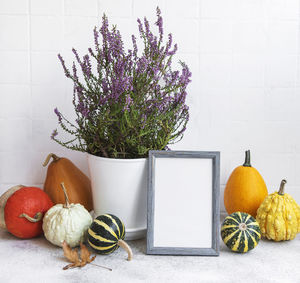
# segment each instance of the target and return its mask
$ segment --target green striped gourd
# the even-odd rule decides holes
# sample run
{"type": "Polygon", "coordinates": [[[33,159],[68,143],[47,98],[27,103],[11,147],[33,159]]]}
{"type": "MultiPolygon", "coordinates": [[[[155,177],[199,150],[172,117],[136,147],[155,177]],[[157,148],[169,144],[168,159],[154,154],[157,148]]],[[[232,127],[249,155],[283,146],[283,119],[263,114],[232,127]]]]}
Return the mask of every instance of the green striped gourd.
{"type": "Polygon", "coordinates": [[[261,233],[258,222],[249,214],[242,212],[235,212],[226,217],[222,225],[221,230],[221,236],[223,241],[229,249],[235,252],[241,253],[245,253],[255,248],[261,238],[261,233]]]}
{"type": "Polygon", "coordinates": [[[111,214],[106,214],[96,217],[88,230],[88,242],[91,248],[96,252],[100,254],[109,254],[115,251],[120,246],[127,251],[128,255],[128,260],[132,260],[132,253],[131,249],[125,241],[123,240],[125,236],[125,227],[122,221],[117,217],[111,214]]]}

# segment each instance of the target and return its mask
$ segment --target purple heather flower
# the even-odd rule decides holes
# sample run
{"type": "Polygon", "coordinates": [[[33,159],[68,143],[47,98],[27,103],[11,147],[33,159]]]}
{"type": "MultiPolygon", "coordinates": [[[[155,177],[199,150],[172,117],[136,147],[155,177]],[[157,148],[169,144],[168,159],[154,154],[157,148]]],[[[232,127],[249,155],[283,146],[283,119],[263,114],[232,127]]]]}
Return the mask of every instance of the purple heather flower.
{"type": "Polygon", "coordinates": [[[182,73],[179,79],[179,83],[185,86],[185,88],[190,81],[191,81],[190,78],[192,74],[189,69],[185,63],[182,63],[182,73]]]}
{"type": "Polygon", "coordinates": [[[81,98],[83,94],[84,89],[80,86],[78,86],[80,85],[76,86],[76,91],[78,95],[79,98],[81,98]]]}
{"type": "Polygon", "coordinates": [[[133,53],[135,60],[137,58],[137,54],[138,50],[137,45],[136,38],[133,34],[132,36],[133,49],[133,53]]]}
{"type": "Polygon", "coordinates": [[[60,54],[58,54],[58,57],[63,67],[64,71],[65,74],[67,78],[70,78],[70,73],[68,69],[66,68],[65,63],[65,62],[60,54]]]}
{"type": "Polygon", "coordinates": [[[60,123],[62,120],[62,116],[60,112],[59,112],[57,108],[56,109],[55,107],[54,112],[57,116],[60,123]]]}
{"type": "Polygon", "coordinates": [[[168,40],[165,51],[165,54],[169,54],[168,53],[172,45],[173,40],[172,35],[170,32],[168,35],[168,40]]]}
{"type": "Polygon", "coordinates": [[[90,59],[88,54],[86,54],[83,58],[82,69],[84,74],[89,78],[90,78],[91,74],[91,68],[92,68],[91,66],[90,59]]]}
{"type": "Polygon", "coordinates": [[[167,54],[169,56],[173,56],[177,51],[177,44],[175,44],[173,50],[172,51],[168,51],[167,54]]]}
{"type": "Polygon", "coordinates": [[[157,38],[156,36],[152,36],[152,33],[150,38],[149,36],[150,46],[152,47],[150,48],[151,50],[150,54],[153,56],[154,54],[158,53],[158,45],[157,38]]]}
{"type": "Polygon", "coordinates": [[[94,30],[94,40],[96,51],[99,51],[99,41],[98,40],[99,36],[99,32],[97,31],[97,27],[95,27],[94,30]]]}
{"type": "Polygon", "coordinates": [[[96,56],[92,49],[90,48],[88,48],[88,50],[91,56],[96,58],[96,56]]]}
{"type": "Polygon", "coordinates": [[[179,78],[179,71],[175,71],[171,73],[171,81],[170,79],[169,84],[173,86],[176,85],[177,82],[179,78]]]}
{"type": "Polygon", "coordinates": [[[108,20],[105,14],[104,14],[102,18],[102,25],[100,29],[100,32],[104,40],[106,40],[107,36],[108,31],[109,33],[108,26],[108,20]]]}
{"type": "Polygon", "coordinates": [[[126,99],[125,104],[124,111],[127,110],[128,112],[129,108],[129,107],[133,101],[129,94],[126,96],[126,99]]]}
{"type": "MultiPolygon", "coordinates": [[[[122,112],[130,110],[135,118],[130,122],[135,122],[134,126],[137,134],[141,134],[143,128],[150,125],[153,130],[150,134],[143,133],[141,144],[152,138],[165,138],[161,134],[161,125],[155,122],[159,120],[168,127],[174,140],[182,135],[185,130],[186,124],[189,118],[188,108],[185,104],[186,96],[186,89],[190,81],[191,73],[186,65],[182,62],[180,71],[172,71],[172,57],[177,51],[177,44],[173,44],[172,34],[168,34],[168,41],[163,44],[163,20],[160,9],[157,7],[156,13],[157,17],[155,24],[158,28],[158,35],[152,33],[147,19],[141,20],[137,19],[140,37],[144,43],[144,48],[138,57],[138,46],[136,37],[132,34],[132,48],[125,52],[121,35],[115,26],[110,29],[107,17],[103,15],[101,29],[94,28],[94,49],[89,48],[87,55],[80,57],[74,47],[72,51],[75,56],[71,72],[66,67],[63,58],[59,55],[66,76],[72,79],[74,84],[73,92],[73,102],[77,116],[75,129],[73,133],[78,137],[80,146],[86,151],[85,144],[91,151],[98,152],[102,144],[106,144],[109,139],[119,138],[115,132],[110,130],[111,121],[119,121],[122,112]],[[89,143],[85,139],[87,133],[93,136],[97,131],[95,145],[89,143]],[[95,63],[96,73],[92,73],[92,63],[95,63]],[[136,123],[136,114],[141,118],[140,124],[136,123]],[[77,68],[83,75],[83,81],[78,74],[77,68]]],[[[65,127],[61,120],[67,121],[66,126],[73,125],[55,108],[55,112],[61,126],[65,127]]],[[[57,131],[52,134],[53,138],[57,135],[57,131]]],[[[129,153],[131,149],[125,148],[129,153]]]]}
{"type": "Polygon", "coordinates": [[[81,112],[82,116],[86,118],[88,117],[89,112],[90,112],[88,108],[83,108],[81,112]]]}
{"type": "Polygon", "coordinates": [[[77,69],[74,61],[72,67],[73,72],[73,76],[76,81],[78,81],[77,69]]]}
{"type": "MultiPolygon", "coordinates": [[[[184,106],[183,104],[182,111],[187,113],[187,115],[188,115],[189,107],[185,104],[184,106]]],[[[188,117],[188,118],[189,118],[190,117],[188,117]]]]}
{"type": "Polygon", "coordinates": [[[142,23],[140,19],[139,18],[137,19],[138,25],[140,35],[141,39],[143,37],[144,31],[142,23]]]}
{"type": "Polygon", "coordinates": [[[108,92],[109,90],[109,87],[107,82],[104,78],[102,81],[102,90],[105,96],[108,92]]]}
{"type": "Polygon", "coordinates": [[[186,127],[184,127],[179,133],[179,135],[181,135],[186,131],[186,127]]]}
{"type": "Polygon", "coordinates": [[[144,21],[145,31],[145,35],[146,35],[150,42],[152,42],[153,38],[153,35],[151,31],[150,32],[149,22],[145,16],[144,21]]]}
{"type": "Polygon", "coordinates": [[[159,41],[161,42],[163,38],[163,18],[161,16],[161,12],[158,6],[157,9],[157,22],[155,23],[159,28],[160,39],[159,41]]]}
{"type": "Polygon", "coordinates": [[[53,131],[51,135],[51,139],[54,139],[58,134],[57,129],[53,130],[53,131]]]}
{"type": "Polygon", "coordinates": [[[108,100],[108,98],[106,97],[101,97],[100,96],[98,105],[101,106],[99,105],[104,105],[108,100]]]}
{"type": "Polygon", "coordinates": [[[189,119],[190,116],[188,111],[185,119],[186,119],[186,123],[187,121],[188,123],[189,119]]]}
{"type": "Polygon", "coordinates": [[[78,117],[75,121],[77,124],[77,125],[81,126],[79,125],[82,125],[82,123],[80,119],[78,117]]]}
{"type": "Polygon", "coordinates": [[[72,51],[74,54],[76,59],[79,64],[84,75],[85,75],[89,78],[90,78],[91,72],[91,65],[89,55],[87,54],[83,57],[83,61],[81,61],[81,60],[76,49],[74,48],[73,47],[72,51]]]}
{"type": "Polygon", "coordinates": [[[81,66],[82,64],[80,58],[76,49],[74,48],[72,48],[72,52],[73,52],[77,61],[81,66]]]}
{"type": "Polygon", "coordinates": [[[128,50],[128,55],[126,57],[125,61],[127,65],[126,68],[126,70],[130,72],[131,74],[132,72],[132,67],[134,63],[132,59],[133,53],[132,55],[132,50],[128,50]]]}

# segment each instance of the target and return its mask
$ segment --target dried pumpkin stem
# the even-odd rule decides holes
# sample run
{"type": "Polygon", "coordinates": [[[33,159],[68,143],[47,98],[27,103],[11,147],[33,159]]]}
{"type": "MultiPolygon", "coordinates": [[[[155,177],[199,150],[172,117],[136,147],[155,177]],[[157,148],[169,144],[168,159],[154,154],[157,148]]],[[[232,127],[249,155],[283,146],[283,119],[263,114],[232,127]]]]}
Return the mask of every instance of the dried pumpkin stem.
{"type": "Polygon", "coordinates": [[[52,153],[50,153],[46,158],[43,164],[43,167],[46,167],[48,164],[51,158],[53,158],[53,161],[57,161],[61,158],[56,155],[52,153]]]}
{"type": "Polygon", "coordinates": [[[112,271],[112,268],[107,267],[93,263],[89,263],[92,265],[106,269],[110,271],[112,271]]]}
{"type": "Polygon", "coordinates": [[[250,158],[250,150],[246,150],[248,151],[245,151],[245,161],[243,165],[245,167],[251,167],[250,158]]]}
{"type": "Polygon", "coordinates": [[[130,247],[124,240],[120,239],[118,241],[118,245],[124,249],[126,252],[127,250],[128,256],[127,260],[129,261],[132,260],[133,255],[132,251],[130,247]]]}
{"type": "Polygon", "coordinates": [[[281,182],[279,191],[278,192],[279,195],[284,195],[284,189],[285,185],[287,182],[284,178],[281,182]]]}
{"type": "Polygon", "coordinates": [[[242,232],[243,231],[247,230],[247,224],[243,223],[241,223],[239,224],[239,228],[242,232]]]}
{"type": "MultiPolygon", "coordinates": [[[[70,263],[72,264],[69,264],[64,267],[63,266],[63,270],[66,270],[70,268],[80,267],[73,264],[75,263],[70,263]]],[[[102,268],[106,269],[110,271],[112,271],[112,268],[107,267],[100,265],[92,263],[89,263],[89,264],[102,268]]]]}
{"type": "Polygon", "coordinates": [[[70,208],[70,204],[66,189],[64,184],[63,182],[60,184],[63,190],[65,198],[65,204],[62,206],[65,208],[70,208]]]}
{"type": "Polygon", "coordinates": [[[25,218],[29,221],[34,223],[38,222],[42,219],[43,215],[43,213],[41,212],[37,212],[34,217],[30,217],[28,214],[24,213],[23,213],[18,216],[22,218],[23,217],[25,218]]]}

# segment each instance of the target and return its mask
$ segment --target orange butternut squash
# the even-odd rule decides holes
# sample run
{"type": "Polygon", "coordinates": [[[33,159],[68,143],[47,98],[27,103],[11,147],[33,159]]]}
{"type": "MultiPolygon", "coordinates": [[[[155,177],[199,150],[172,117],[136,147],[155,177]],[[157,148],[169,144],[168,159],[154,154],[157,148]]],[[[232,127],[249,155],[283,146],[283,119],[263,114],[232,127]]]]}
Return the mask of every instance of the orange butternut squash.
{"type": "Polygon", "coordinates": [[[68,193],[69,199],[71,203],[80,203],[89,211],[93,210],[92,196],[91,189],[91,183],[88,177],[67,158],[59,157],[51,152],[47,157],[43,165],[46,168],[51,158],[52,160],[48,167],[46,179],[44,185],[44,190],[50,197],[54,204],[59,204],[57,203],[65,204],[65,199],[63,191],[60,188],[60,184],[63,182],[68,188],[68,193]]]}
{"type": "Polygon", "coordinates": [[[257,210],[265,198],[269,194],[265,183],[261,175],[255,168],[251,166],[250,159],[250,150],[247,150],[244,164],[234,169],[227,182],[224,192],[224,203],[226,210],[229,214],[239,211],[244,212],[250,214],[254,217],[256,217],[257,210]]]}

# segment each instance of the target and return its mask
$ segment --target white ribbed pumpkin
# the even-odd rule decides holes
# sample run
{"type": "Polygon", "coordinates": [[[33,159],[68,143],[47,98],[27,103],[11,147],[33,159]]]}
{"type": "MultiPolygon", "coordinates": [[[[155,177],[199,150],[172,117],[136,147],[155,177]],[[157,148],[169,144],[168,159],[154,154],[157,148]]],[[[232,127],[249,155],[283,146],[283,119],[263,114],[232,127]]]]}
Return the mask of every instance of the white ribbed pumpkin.
{"type": "Polygon", "coordinates": [[[69,204],[67,193],[63,183],[61,185],[65,194],[66,202],[65,204],[58,204],[49,209],[45,215],[43,219],[43,229],[45,237],[49,241],[53,244],[61,247],[64,240],[70,247],[74,247],[79,245],[81,241],[84,241],[85,236],[88,229],[92,222],[92,218],[88,211],[80,204],[69,204]]]}

